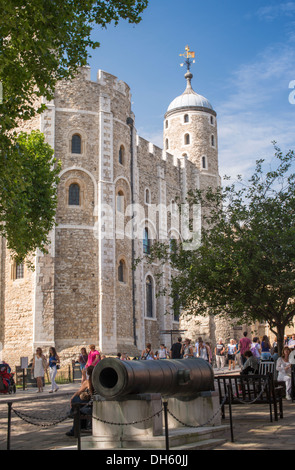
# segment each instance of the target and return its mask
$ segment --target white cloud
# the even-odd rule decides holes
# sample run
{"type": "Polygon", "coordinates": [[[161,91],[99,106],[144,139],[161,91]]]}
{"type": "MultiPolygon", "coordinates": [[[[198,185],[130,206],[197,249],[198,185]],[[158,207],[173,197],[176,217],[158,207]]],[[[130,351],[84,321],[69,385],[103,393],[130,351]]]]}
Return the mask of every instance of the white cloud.
{"type": "Polygon", "coordinates": [[[226,101],[221,101],[218,106],[219,130],[219,151],[220,173],[222,177],[225,173],[233,177],[239,174],[246,177],[251,175],[257,159],[263,158],[271,159],[274,153],[271,142],[275,140],[284,151],[295,147],[295,105],[289,104],[289,82],[295,78],[295,49],[288,44],[284,46],[269,48],[248,64],[244,64],[233,74],[228,88],[230,92],[227,96],[226,101]]]}
{"type": "Polygon", "coordinates": [[[267,6],[259,8],[257,12],[257,16],[262,19],[269,21],[273,21],[275,19],[279,16],[285,16],[292,17],[295,13],[295,2],[286,2],[282,3],[279,3],[275,5],[267,6]]]}

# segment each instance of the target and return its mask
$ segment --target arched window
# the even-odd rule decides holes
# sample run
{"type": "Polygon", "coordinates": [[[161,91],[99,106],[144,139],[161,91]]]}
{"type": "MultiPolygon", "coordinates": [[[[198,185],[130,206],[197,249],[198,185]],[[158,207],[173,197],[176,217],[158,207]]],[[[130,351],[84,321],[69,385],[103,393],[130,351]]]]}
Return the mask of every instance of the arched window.
{"type": "Polygon", "coordinates": [[[125,149],[123,145],[121,145],[119,151],[119,162],[122,166],[124,163],[125,153],[125,149]]]}
{"type": "Polygon", "coordinates": [[[154,316],[154,308],[153,289],[153,281],[151,277],[152,276],[147,276],[146,281],[146,317],[151,318],[154,316]]]}
{"type": "Polygon", "coordinates": [[[150,252],[150,245],[149,232],[147,226],[144,230],[143,247],[143,251],[145,254],[149,254],[150,252]]]}
{"type": "Polygon", "coordinates": [[[190,136],[189,134],[185,134],[184,139],[184,143],[185,145],[189,145],[190,143],[190,136]]]}
{"type": "Polygon", "coordinates": [[[79,134],[75,134],[72,136],[71,147],[71,152],[77,154],[81,154],[82,144],[81,140],[81,136],[79,134]]]}
{"type": "Polygon", "coordinates": [[[186,114],[184,116],[184,122],[187,123],[189,122],[189,116],[190,115],[186,114]]]}
{"type": "Polygon", "coordinates": [[[79,206],[80,204],[80,186],[76,183],[72,183],[69,187],[69,195],[68,204],[70,205],[79,206]]]}
{"type": "Polygon", "coordinates": [[[118,281],[121,282],[125,282],[125,264],[124,260],[120,260],[119,262],[118,269],[118,281]]]}
{"type": "Polygon", "coordinates": [[[168,127],[168,119],[167,121],[166,119],[165,124],[166,130],[168,127]]]}

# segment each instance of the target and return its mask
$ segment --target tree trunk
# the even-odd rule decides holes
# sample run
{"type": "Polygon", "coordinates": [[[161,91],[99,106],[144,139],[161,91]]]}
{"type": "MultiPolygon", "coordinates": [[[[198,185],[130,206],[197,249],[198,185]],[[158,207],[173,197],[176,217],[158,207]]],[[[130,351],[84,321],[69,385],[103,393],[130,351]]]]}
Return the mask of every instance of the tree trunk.
{"type": "Polygon", "coordinates": [[[276,324],[277,331],[277,335],[278,353],[280,357],[282,354],[283,349],[284,345],[285,326],[286,325],[278,324],[277,326],[276,324]]]}

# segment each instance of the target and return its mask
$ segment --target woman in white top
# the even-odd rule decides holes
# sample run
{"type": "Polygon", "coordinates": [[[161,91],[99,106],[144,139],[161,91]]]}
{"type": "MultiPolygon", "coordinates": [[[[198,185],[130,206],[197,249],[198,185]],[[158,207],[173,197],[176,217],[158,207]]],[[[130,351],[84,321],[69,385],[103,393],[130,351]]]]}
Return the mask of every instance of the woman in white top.
{"type": "Polygon", "coordinates": [[[289,361],[289,356],[291,351],[289,347],[285,346],[282,353],[282,356],[278,358],[276,365],[276,369],[279,373],[278,374],[277,380],[280,381],[285,381],[286,385],[286,398],[287,400],[291,400],[291,364],[289,361]]]}
{"type": "Polygon", "coordinates": [[[234,371],[235,367],[235,358],[237,351],[236,345],[236,341],[233,339],[231,339],[229,344],[227,345],[228,353],[228,362],[229,370],[231,370],[231,366],[234,371]]]}
{"type": "Polygon", "coordinates": [[[167,357],[167,350],[164,344],[160,344],[160,348],[157,354],[157,359],[166,359],[167,357]]]}
{"type": "Polygon", "coordinates": [[[38,389],[37,392],[43,392],[43,381],[45,373],[45,371],[47,367],[47,362],[45,357],[42,352],[42,348],[37,348],[36,350],[36,354],[34,355],[32,367],[34,374],[34,378],[36,378],[37,384],[38,389]]]}

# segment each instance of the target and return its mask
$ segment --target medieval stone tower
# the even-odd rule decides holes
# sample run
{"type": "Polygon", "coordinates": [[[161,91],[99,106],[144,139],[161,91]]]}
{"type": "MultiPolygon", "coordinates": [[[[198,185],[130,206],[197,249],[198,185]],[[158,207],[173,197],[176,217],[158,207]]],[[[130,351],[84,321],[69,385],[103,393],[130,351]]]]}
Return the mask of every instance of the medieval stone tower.
{"type": "MultiPolygon", "coordinates": [[[[170,266],[147,262],[145,256],[154,240],[167,240],[181,237],[181,231],[175,211],[175,199],[185,200],[187,192],[196,188],[215,187],[220,183],[218,171],[217,122],[216,113],[208,101],[192,89],[192,75],[189,70],[185,76],[187,82],[185,91],[171,102],[164,117],[163,150],[137,135],[134,115],[131,109],[131,98],[129,86],[110,74],[99,70],[96,82],[90,79],[90,69],[85,67],[74,80],[59,83],[53,100],[41,117],[37,116],[24,130],[39,129],[44,133],[62,167],[58,189],[58,204],[55,229],[51,233],[48,255],[37,252],[34,259],[35,270],[31,271],[26,265],[14,266],[3,238],[0,244],[0,342],[2,346],[2,358],[18,364],[20,356],[31,356],[36,347],[41,346],[47,352],[48,347],[55,346],[62,359],[76,358],[81,347],[94,343],[104,354],[115,354],[119,351],[134,355],[141,351],[149,341],[155,351],[162,341],[170,347],[170,337],[164,332],[185,328],[187,336],[194,340],[200,334],[214,344],[216,324],[210,317],[197,324],[194,318],[181,320],[173,310],[169,296],[157,296],[160,287],[168,286],[172,274],[170,266]],[[140,260],[135,271],[133,266],[136,259],[140,260]],[[163,272],[161,280],[156,277],[163,272]]],[[[218,330],[218,336],[226,333],[218,330]]]]}

